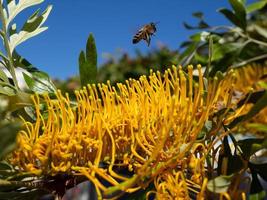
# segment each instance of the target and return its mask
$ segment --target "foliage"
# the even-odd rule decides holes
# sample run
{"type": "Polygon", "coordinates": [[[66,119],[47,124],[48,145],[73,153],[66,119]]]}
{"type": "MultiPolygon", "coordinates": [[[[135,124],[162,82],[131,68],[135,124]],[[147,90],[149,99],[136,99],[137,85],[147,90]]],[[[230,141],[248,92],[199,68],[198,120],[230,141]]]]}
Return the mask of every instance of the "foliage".
{"type": "Polygon", "coordinates": [[[205,66],[210,66],[210,68],[206,68],[210,76],[214,76],[217,71],[224,72],[232,68],[235,68],[243,66],[252,62],[264,62],[267,57],[266,47],[267,47],[266,23],[265,22],[267,18],[266,11],[267,7],[266,6],[267,2],[263,0],[246,6],[243,1],[235,0],[229,0],[231,6],[233,10],[231,10],[224,8],[217,10],[221,13],[235,26],[217,26],[213,27],[209,26],[207,22],[204,21],[202,12],[194,16],[200,20],[199,25],[194,27],[188,25],[184,26],[188,29],[201,30],[190,36],[190,40],[183,43],[181,46],[184,49],[179,58],[179,63],[185,66],[190,63],[199,63],[205,66]],[[210,47],[212,51],[208,51],[210,47]]]}
{"type": "Polygon", "coordinates": [[[266,173],[267,123],[267,68],[266,64],[267,48],[266,0],[256,1],[249,5],[243,0],[228,0],[232,9],[222,8],[217,10],[231,22],[233,26],[220,26],[212,27],[206,22],[202,13],[198,11],[192,15],[200,21],[196,27],[185,23],[185,28],[196,31],[189,39],[181,45],[181,53],[162,47],[144,55],[137,51],[135,58],[131,58],[125,53],[118,59],[111,58],[97,69],[97,54],[95,41],[93,35],[89,35],[85,51],[81,51],[79,58],[80,76],[72,78],[66,82],[53,83],[48,74],[37,69],[16,51],[17,46],[47,29],[43,25],[51,11],[52,5],[42,12],[36,10],[18,31],[14,19],[26,8],[40,4],[44,0],[7,0],[0,3],[1,36],[5,52],[0,52],[1,64],[12,75],[11,79],[0,68],[0,199],[37,199],[48,193],[60,198],[65,194],[66,190],[85,180],[90,180],[98,197],[118,197],[130,199],[171,199],[175,198],[188,199],[212,199],[217,198],[238,199],[243,198],[260,199],[266,196],[261,180],[267,181],[266,173]],[[15,71],[19,67],[24,69],[24,79],[28,87],[26,90],[19,87],[15,71]],[[70,93],[63,95],[57,88],[61,89],[70,93]],[[193,63],[198,67],[186,66],[193,63]],[[81,84],[81,91],[75,91],[81,84]],[[171,66],[181,64],[181,67],[171,66]]]}
{"type": "Polygon", "coordinates": [[[90,34],[88,38],[86,47],[86,51],[81,51],[79,58],[79,65],[80,75],[81,85],[84,86],[91,83],[91,84],[96,82],[97,70],[97,55],[95,42],[94,38],[92,34],[90,34]]]}

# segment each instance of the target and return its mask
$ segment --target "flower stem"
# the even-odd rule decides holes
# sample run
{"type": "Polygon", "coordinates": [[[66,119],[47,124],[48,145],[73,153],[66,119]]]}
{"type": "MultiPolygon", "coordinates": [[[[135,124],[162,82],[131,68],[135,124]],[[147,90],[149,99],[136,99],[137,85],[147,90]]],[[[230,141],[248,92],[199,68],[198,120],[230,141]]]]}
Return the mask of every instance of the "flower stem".
{"type": "Polygon", "coordinates": [[[8,59],[9,64],[8,67],[10,69],[8,69],[11,75],[15,85],[16,89],[19,89],[17,78],[15,73],[15,69],[13,61],[12,55],[8,38],[8,36],[6,24],[6,20],[4,14],[4,10],[3,5],[4,4],[0,3],[0,17],[2,24],[2,35],[4,42],[5,47],[8,59]]]}

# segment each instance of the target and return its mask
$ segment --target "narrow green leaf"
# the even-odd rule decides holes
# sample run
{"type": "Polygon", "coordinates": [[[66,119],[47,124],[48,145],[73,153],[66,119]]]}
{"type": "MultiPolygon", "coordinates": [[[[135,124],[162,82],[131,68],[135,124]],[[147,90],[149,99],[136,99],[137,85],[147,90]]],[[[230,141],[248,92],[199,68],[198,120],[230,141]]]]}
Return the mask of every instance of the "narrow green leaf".
{"type": "Polygon", "coordinates": [[[253,155],[258,149],[253,148],[253,145],[258,144],[256,145],[261,145],[263,143],[264,139],[258,138],[249,138],[247,139],[239,140],[237,143],[239,147],[240,147],[242,151],[242,155],[245,159],[249,159],[251,155],[253,155]]]}
{"type": "Polygon", "coordinates": [[[247,26],[246,17],[246,11],[245,6],[241,0],[229,0],[230,3],[234,11],[235,15],[238,19],[241,25],[240,28],[243,28],[241,29],[246,30],[246,24],[247,26]]]}
{"type": "Polygon", "coordinates": [[[266,132],[267,134],[267,125],[265,124],[254,123],[250,123],[246,125],[248,128],[252,128],[262,132],[266,132]]]}
{"type": "Polygon", "coordinates": [[[203,13],[201,12],[195,12],[191,14],[193,15],[191,16],[197,17],[195,18],[202,19],[203,17],[203,13]]]}
{"type": "Polygon", "coordinates": [[[243,25],[242,24],[237,17],[233,12],[225,8],[221,8],[223,9],[219,9],[218,12],[222,13],[227,19],[235,25],[243,29],[243,25]]]}
{"type": "Polygon", "coordinates": [[[245,116],[243,120],[247,120],[253,117],[261,111],[261,110],[267,106],[267,91],[265,91],[264,95],[257,101],[251,109],[245,116]]]}
{"type": "Polygon", "coordinates": [[[92,34],[90,34],[88,40],[87,39],[86,52],[86,58],[87,62],[88,62],[93,66],[97,66],[97,51],[96,47],[95,40],[92,34]]]}
{"type": "Polygon", "coordinates": [[[87,84],[91,84],[96,82],[97,69],[94,65],[90,65],[90,63],[88,63],[87,61],[81,65],[80,68],[80,74],[81,84],[82,86],[86,86],[87,84]]]}
{"type": "Polygon", "coordinates": [[[79,57],[79,66],[80,66],[86,62],[85,54],[84,51],[81,51],[79,57]]]}
{"type": "Polygon", "coordinates": [[[255,11],[258,10],[262,9],[267,3],[267,0],[260,0],[262,1],[257,1],[248,5],[247,5],[246,9],[247,13],[250,13],[255,11]]]}
{"type": "Polygon", "coordinates": [[[0,150],[1,148],[0,155],[0,160],[1,160],[9,153],[15,148],[16,142],[16,136],[21,126],[21,123],[19,122],[12,122],[10,123],[2,121],[0,124],[0,139],[1,137],[0,144],[0,150]]]}
{"type": "Polygon", "coordinates": [[[81,51],[79,58],[79,68],[81,84],[82,86],[86,86],[87,84],[94,83],[96,82],[97,70],[97,52],[94,38],[92,34],[90,34],[87,41],[86,48],[86,52],[81,51]]]}

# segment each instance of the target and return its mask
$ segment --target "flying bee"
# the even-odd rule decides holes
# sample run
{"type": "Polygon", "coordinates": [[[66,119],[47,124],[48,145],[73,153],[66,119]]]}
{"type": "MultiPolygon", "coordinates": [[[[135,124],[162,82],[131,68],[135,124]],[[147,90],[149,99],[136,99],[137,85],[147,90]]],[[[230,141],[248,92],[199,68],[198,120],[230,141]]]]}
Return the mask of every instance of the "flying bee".
{"type": "Polygon", "coordinates": [[[143,39],[143,41],[144,39],[149,47],[150,43],[151,37],[155,33],[157,29],[156,28],[156,23],[151,22],[151,23],[144,25],[134,36],[132,41],[134,45],[135,44],[139,42],[139,41],[143,39]]]}

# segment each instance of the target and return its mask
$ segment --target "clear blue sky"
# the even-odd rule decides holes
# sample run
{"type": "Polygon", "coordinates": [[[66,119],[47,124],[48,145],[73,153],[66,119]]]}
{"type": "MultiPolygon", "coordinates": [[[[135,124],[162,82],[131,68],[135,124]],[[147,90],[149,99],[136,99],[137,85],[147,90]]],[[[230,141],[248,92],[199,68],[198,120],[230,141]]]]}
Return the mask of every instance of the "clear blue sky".
{"type": "MultiPolygon", "coordinates": [[[[118,51],[128,52],[132,57],[136,49],[140,49],[143,53],[149,51],[157,47],[159,43],[163,43],[173,49],[177,49],[183,40],[184,42],[192,32],[188,31],[183,27],[182,22],[186,21],[192,24],[198,22],[190,14],[196,11],[203,11],[208,22],[212,25],[223,25],[228,23],[222,15],[216,12],[216,9],[223,7],[229,7],[227,0],[141,0],[128,1],[126,0],[99,0],[95,1],[89,0],[46,0],[40,7],[44,8],[49,4],[53,4],[53,9],[45,25],[50,28],[36,37],[29,40],[22,44],[17,48],[18,52],[26,58],[33,64],[53,77],[64,79],[70,76],[78,73],[78,56],[80,51],[85,48],[87,38],[90,32],[94,33],[97,47],[99,65],[105,61],[104,55],[108,53],[113,54],[118,54],[118,51]],[[136,45],[131,44],[133,36],[140,26],[146,23],[160,21],[157,34],[152,39],[150,48],[142,41],[136,45]]],[[[32,13],[34,9],[29,9],[23,14],[18,16],[19,20],[24,19],[32,13]]]]}

